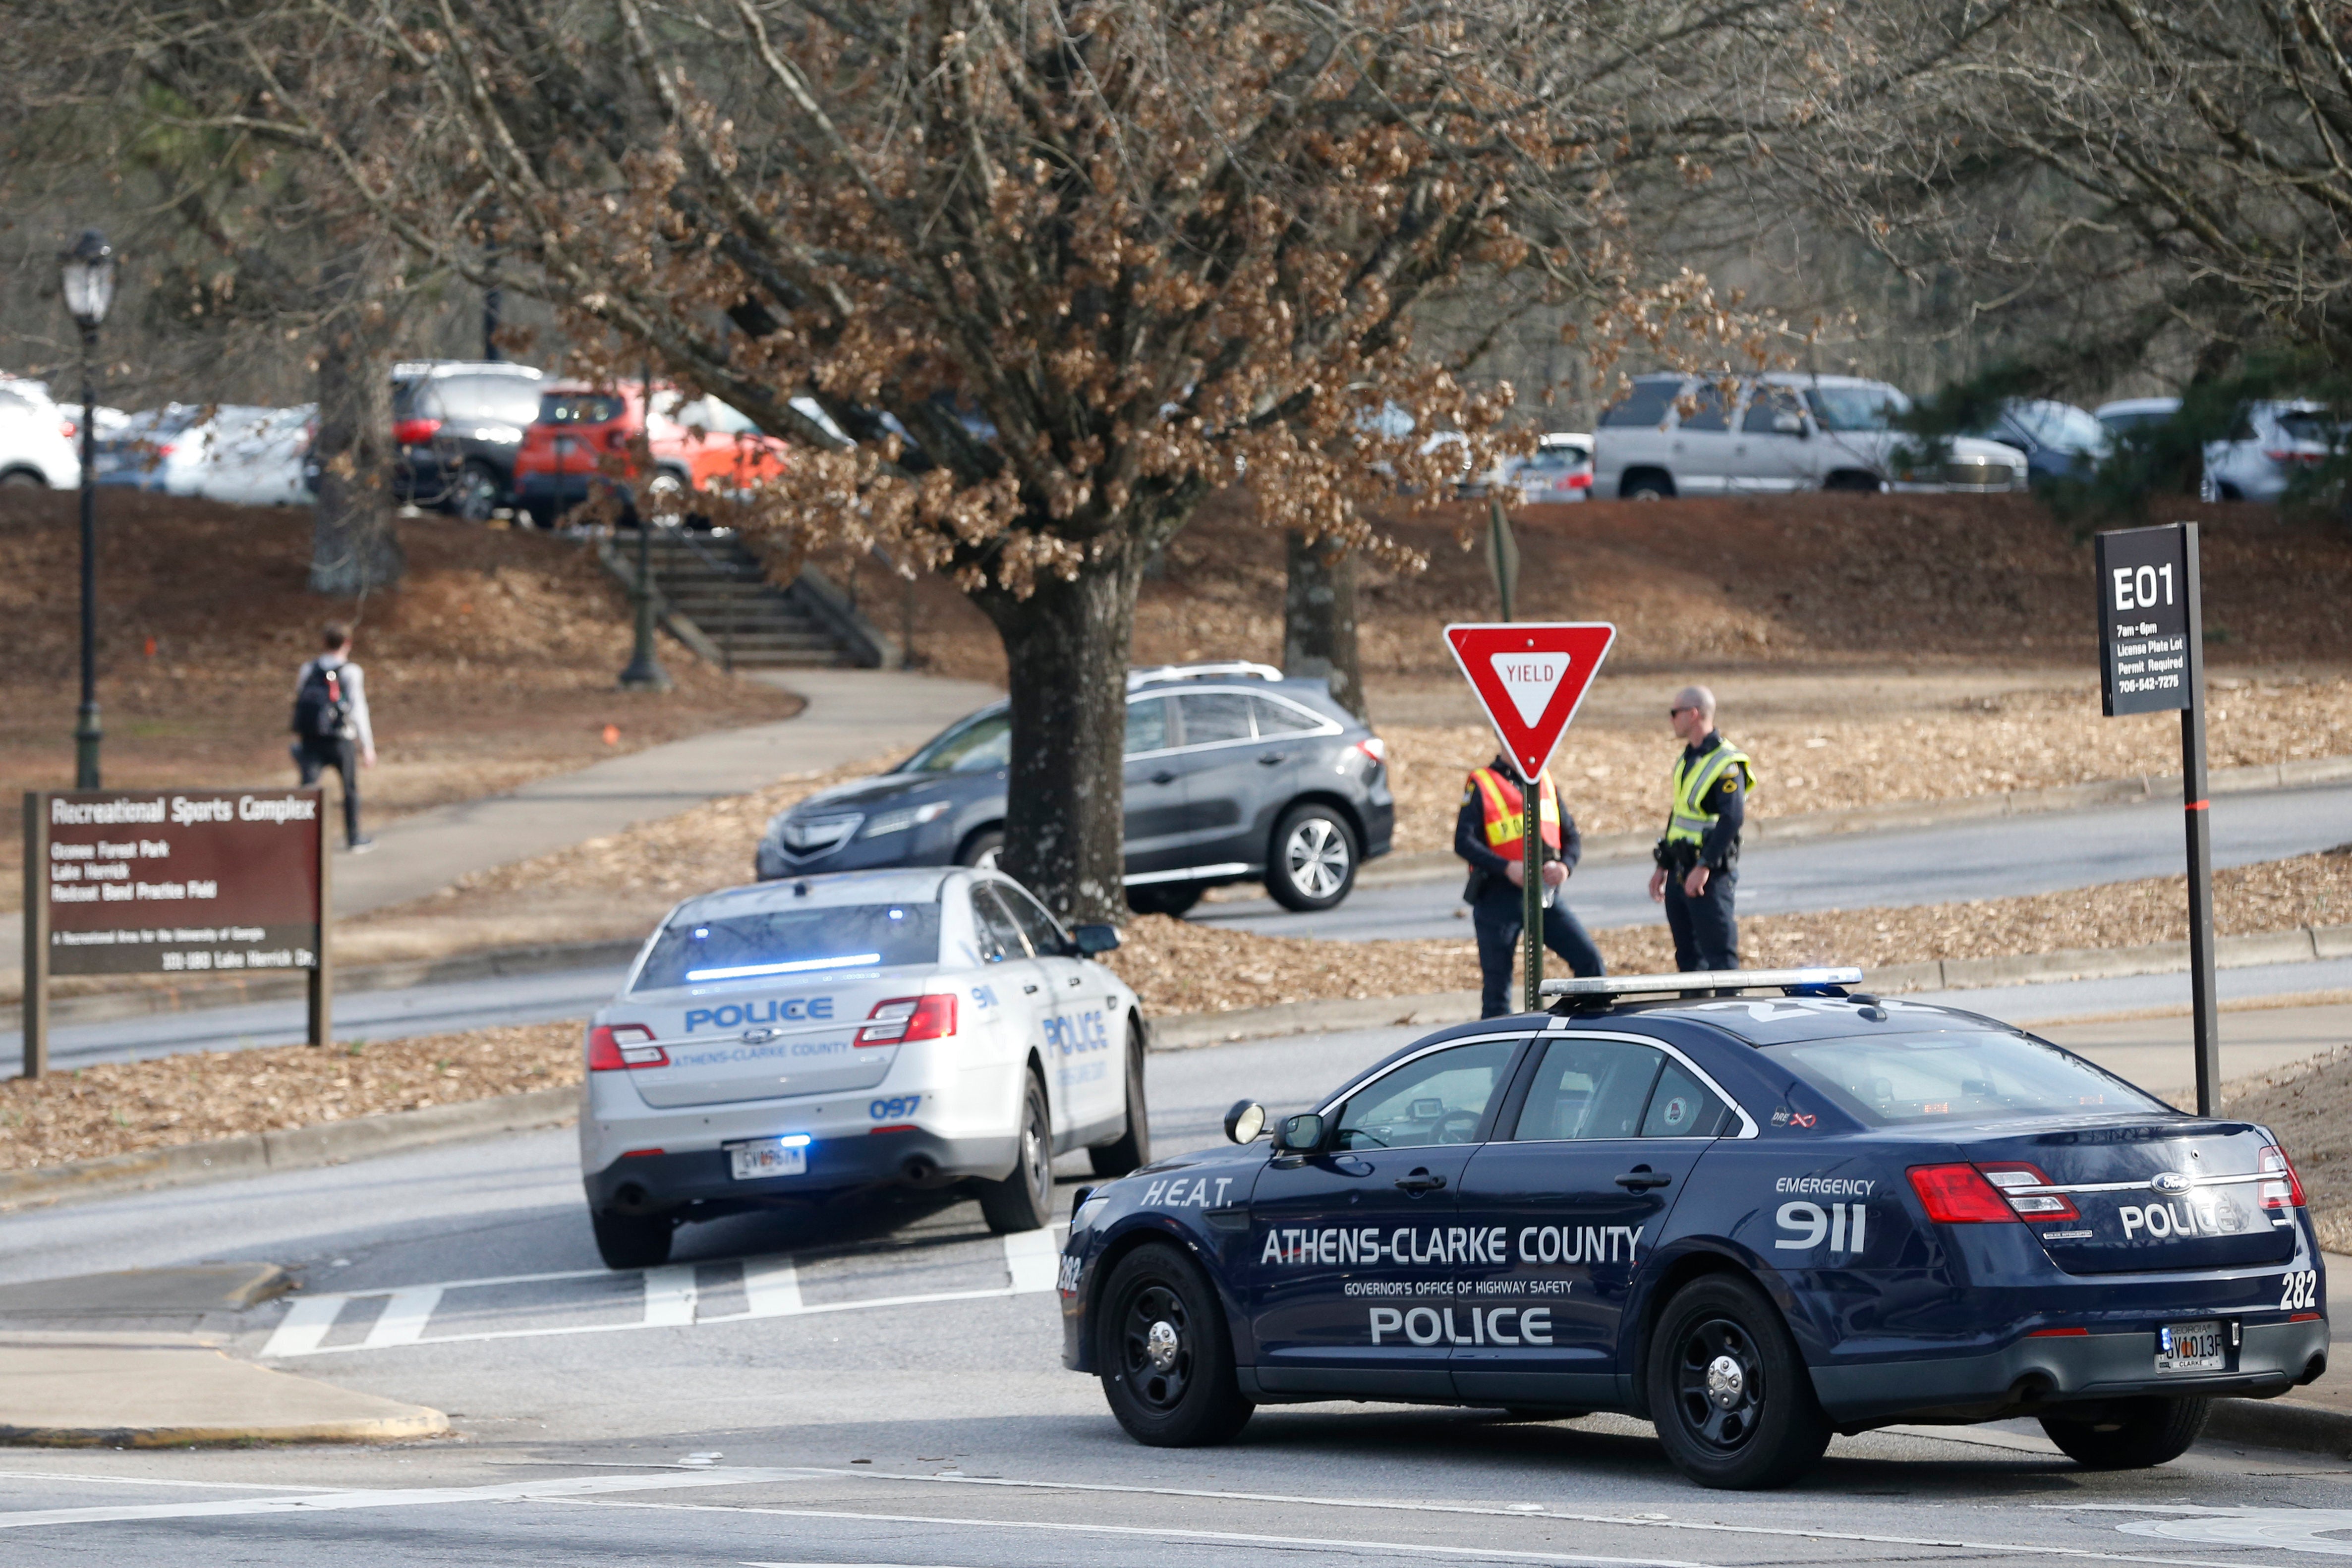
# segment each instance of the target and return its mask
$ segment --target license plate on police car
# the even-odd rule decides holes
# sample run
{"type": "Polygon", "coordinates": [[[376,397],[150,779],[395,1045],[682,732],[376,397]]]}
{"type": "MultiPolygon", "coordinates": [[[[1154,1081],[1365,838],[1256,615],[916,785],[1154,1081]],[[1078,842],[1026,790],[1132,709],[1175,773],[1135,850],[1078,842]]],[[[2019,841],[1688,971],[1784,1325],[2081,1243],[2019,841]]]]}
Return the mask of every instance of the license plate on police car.
{"type": "Polygon", "coordinates": [[[2158,1330],[2155,1369],[2160,1374],[2225,1370],[2226,1360],[2221,1323],[2210,1320],[2166,1325],[2158,1330]]]}
{"type": "Polygon", "coordinates": [[[751,1179],[806,1174],[806,1144],[780,1138],[771,1138],[728,1145],[733,1179],[751,1179]]]}

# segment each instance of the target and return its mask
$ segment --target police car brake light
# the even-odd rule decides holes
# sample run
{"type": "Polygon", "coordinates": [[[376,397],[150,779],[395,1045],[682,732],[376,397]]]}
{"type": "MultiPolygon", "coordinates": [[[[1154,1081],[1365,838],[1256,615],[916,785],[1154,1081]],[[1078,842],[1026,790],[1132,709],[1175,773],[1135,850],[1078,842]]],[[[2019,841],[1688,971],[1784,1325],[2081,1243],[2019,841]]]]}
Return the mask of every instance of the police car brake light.
{"type": "Polygon", "coordinates": [[[588,1041],[588,1067],[591,1071],[639,1069],[669,1065],[666,1049],[650,1043],[655,1037],[650,1030],[640,1025],[592,1026],[588,1041]]]}
{"type": "Polygon", "coordinates": [[[901,1043],[950,1037],[957,1032],[957,1001],[953,995],[935,993],[915,998],[897,998],[877,1003],[869,1015],[869,1021],[859,1030],[855,1043],[858,1046],[901,1043]]]}
{"type": "Polygon", "coordinates": [[[2265,1176],[2282,1176],[2284,1180],[2265,1180],[2259,1185],[2260,1203],[2265,1210],[2305,1207],[2305,1196],[2298,1176],[2283,1148],[2270,1145],[2261,1149],[2258,1155],[2258,1171],[2265,1176]]]}
{"type": "Polygon", "coordinates": [[[1938,1223],[2014,1223],[2021,1219],[2000,1189],[1973,1164],[1955,1164],[1911,1167],[1906,1174],[1930,1220],[1938,1223]]]}
{"type": "Polygon", "coordinates": [[[1355,744],[1354,749],[1361,753],[1375,763],[1385,764],[1388,747],[1383,737],[1374,735],[1367,737],[1355,744]]]}
{"type": "Polygon", "coordinates": [[[2080,1214],[2073,1202],[2062,1194],[2021,1189],[2044,1188],[2053,1185],[2037,1166],[2021,1162],[1998,1165],[1979,1164],[1977,1167],[2001,1194],[2017,1215],[2031,1219],[2078,1219],[2080,1214]]]}

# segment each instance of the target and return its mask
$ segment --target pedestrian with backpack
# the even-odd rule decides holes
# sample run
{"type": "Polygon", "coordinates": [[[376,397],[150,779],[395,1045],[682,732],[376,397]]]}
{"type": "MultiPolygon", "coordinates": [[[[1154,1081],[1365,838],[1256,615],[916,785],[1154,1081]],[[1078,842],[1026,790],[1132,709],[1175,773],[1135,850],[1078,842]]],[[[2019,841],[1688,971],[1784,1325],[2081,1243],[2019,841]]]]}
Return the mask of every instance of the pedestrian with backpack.
{"type": "Polygon", "coordinates": [[[369,851],[373,841],[360,832],[358,768],[374,766],[376,758],[362,668],[348,658],[352,638],[348,627],[331,622],[323,630],[323,652],[300,666],[291,727],[296,738],[290,749],[303,787],[315,786],[324,769],[332,768],[341,775],[347,849],[355,853],[369,851]]]}

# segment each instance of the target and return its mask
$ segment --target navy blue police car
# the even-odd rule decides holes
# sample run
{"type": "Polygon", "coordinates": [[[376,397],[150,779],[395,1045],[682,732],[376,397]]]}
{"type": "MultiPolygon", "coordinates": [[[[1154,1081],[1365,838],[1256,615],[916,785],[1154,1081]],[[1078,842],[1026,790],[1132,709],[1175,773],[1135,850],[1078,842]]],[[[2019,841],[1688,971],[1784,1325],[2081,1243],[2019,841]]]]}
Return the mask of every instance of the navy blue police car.
{"type": "Polygon", "coordinates": [[[1229,1440],[1259,1404],[1346,1399],[1499,1407],[1534,1420],[1616,1410],[1652,1420],[1672,1461],[1700,1485],[1749,1489],[1790,1481],[1818,1460],[1832,1436],[1901,1422],[1960,1424],[2034,1416],[2063,1451],[2092,1469],[2152,1467],[2187,1450],[2217,1396],[2272,1397],[2324,1373],[2329,1340],[2320,1250],[2288,1155],[2261,1125],[2185,1114],[2092,1063],[1997,1020],[1950,1009],[1850,993],[1859,969],[1554,980],[1551,1011],[1439,1030],[1376,1064],[1259,1142],[1266,1113],[1245,1102],[1227,1117],[1234,1146],[1161,1161],[1079,1194],[1059,1274],[1066,1366],[1098,1376],[1116,1418],[1141,1443],[1185,1447],[1229,1440]]]}

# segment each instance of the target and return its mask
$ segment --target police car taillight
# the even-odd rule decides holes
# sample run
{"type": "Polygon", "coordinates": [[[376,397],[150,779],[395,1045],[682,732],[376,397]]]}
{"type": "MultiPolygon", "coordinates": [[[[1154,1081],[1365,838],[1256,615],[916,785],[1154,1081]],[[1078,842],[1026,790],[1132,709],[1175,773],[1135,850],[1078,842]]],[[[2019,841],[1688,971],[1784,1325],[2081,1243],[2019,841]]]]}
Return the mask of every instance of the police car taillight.
{"type": "Polygon", "coordinates": [[[625,1070],[666,1066],[669,1064],[665,1048],[649,1043],[654,1038],[652,1031],[641,1025],[592,1026],[588,1039],[588,1067],[591,1071],[625,1070]]]}
{"type": "Polygon", "coordinates": [[[2258,1189],[2262,1207],[2266,1210],[2305,1207],[2305,1198],[2298,1176],[2283,1148],[2272,1145],[2260,1149],[2258,1155],[2258,1171],[2266,1177],[2279,1176],[2284,1179],[2262,1181],[2258,1189]]]}
{"type": "Polygon", "coordinates": [[[2020,1218],[2000,1190],[1973,1164],[1956,1164],[1911,1167],[1906,1176],[1932,1221],[1939,1223],[1981,1223],[2017,1222],[2020,1218]]]}
{"type": "Polygon", "coordinates": [[[1977,1167],[2001,1194],[2017,1215],[2031,1219],[2072,1219],[2080,1218],[2074,1203],[2062,1194],[2022,1190],[2050,1186],[2051,1181],[2037,1166],[2023,1163],[1999,1164],[1979,1164],[1977,1167]]]}
{"type": "Polygon", "coordinates": [[[860,1029],[854,1044],[860,1046],[901,1043],[949,1037],[957,1031],[957,998],[948,994],[929,994],[921,997],[891,999],[877,1004],[869,1015],[869,1021],[860,1029]]]}
{"type": "Polygon", "coordinates": [[[1384,739],[1375,735],[1367,737],[1355,744],[1354,749],[1361,753],[1376,764],[1385,764],[1387,747],[1384,739]]]}

